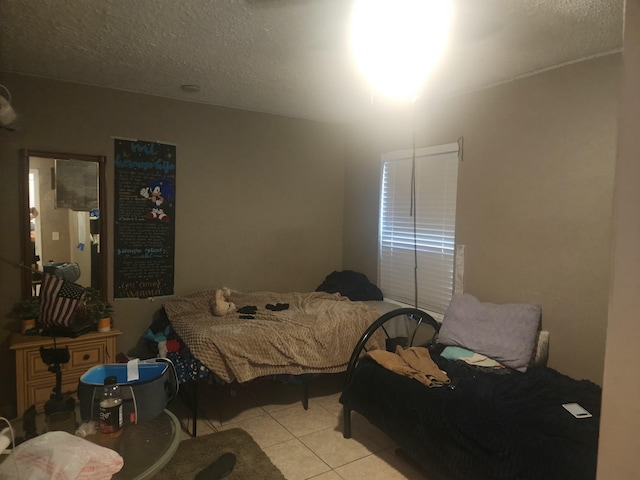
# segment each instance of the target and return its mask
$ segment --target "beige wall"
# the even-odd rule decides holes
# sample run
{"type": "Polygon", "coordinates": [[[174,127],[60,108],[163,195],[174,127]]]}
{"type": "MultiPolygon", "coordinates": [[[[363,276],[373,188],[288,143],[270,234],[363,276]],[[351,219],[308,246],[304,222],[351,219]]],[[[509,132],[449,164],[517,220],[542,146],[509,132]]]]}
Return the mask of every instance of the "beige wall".
{"type": "MultiPolygon", "coordinates": [[[[617,108],[620,55],[612,55],[558,69],[453,99],[418,103],[416,107],[416,142],[418,146],[455,142],[459,136],[464,137],[464,160],[460,166],[457,211],[457,243],[466,245],[464,290],[489,303],[530,302],[542,304],[543,327],[551,332],[550,366],[574,377],[602,381],[609,284],[612,201],[616,146],[617,108]]],[[[377,276],[376,245],[381,152],[411,147],[411,111],[390,112],[382,123],[368,125],[355,133],[349,145],[345,195],[344,267],[365,272],[371,279],[377,276]]]]}
{"type": "MultiPolygon", "coordinates": [[[[168,142],[177,144],[177,177],[175,279],[175,294],[223,285],[242,290],[306,291],[315,289],[331,271],[341,268],[344,176],[344,134],[342,128],[321,123],[179,101],[9,74],[4,74],[0,81],[11,90],[14,107],[21,117],[21,128],[13,133],[0,129],[0,173],[4,186],[0,191],[0,244],[2,256],[14,261],[19,261],[18,174],[18,153],[20,149],[100,155],[107,156],[108,209],[113,213],[113,136],[168,142]]],[[[145,300],[115,300],[115,324],[125,333],[118,341],[118,350],[129,351],[149,325],[163,299],[145,300]]],[[[19,270],[0,262],[0,311],[3,317],[20,297],[19,270]]],[[[7,318],[1,318],[0,337],[3,341],[2,378],[11,375],[5,338],[13,324],[7,318]]],[[[109,237],[109,295],[112,295],[113,235],[111,230],[109,237]]]]}
{"type": "Polygon", "coordinates": [[[625,14],[625,31],[619,129],[618,153],[615,188],[612,278],[604,373],[602,414],[599,446],[598,479],[640,479],[640,459],[637,440],[640,430],[640,384],[636,371],[638,346],[640,342],[640,258],[638,254],[640,243],[640,134],[640,2],[636,0],[627,0],[625,14]]]}
{"type": "MultiPolygon", "coordinates": [[[[223,284],[242,289],[313,289],[330,270],[349,267],[376,278],[376,249],[380,152],[410,146],[410,113],[391,112],[383,122],[352,131],[345,156],[343,130],[328,125],[6,74],[1,79],[10,88],[23,125],[19,132],[0,131],[0,174],[7,186],[0,191],[4,214],[0,217],[0,252],[11,260],[19,259],[17,170],[19,148],[104,155],[108,156],[109,210],[113,208],[112,136],[167,141],[178,145],[178,219],[176,245],[176,294],[223,284]]],[[[460,170],[458,242],[467,245],[465,290],[489,302],[531,301],[543,304],[543,326],[552,332],[551,366],[576,377],[602,381],[610,266],[609,256],[616,133],[616,113],[620,60],[619,54],[566,67],[456,99],[430,103],[417,111],[418,145],[451,142],[464,135],[464,161],[460,170]]],[[[608,344],[621,343],[629,348],[611,347],[607,353],[602,451],[624,452],[618,432],[628,427],[629,436],[638,429],[617,407],[636,408],[637,384],[617,372],[626,372],[638,332],[627,328],[637,319],[627,309],[616,311],[613,301],[610,326],[608,344]]],[[[161,303],[157,301],[115,300],[117,326],[125,331],[118,349],[129,350],[161,303]]],[[[5,315],[20,296],[17,270],[0,263],[0,311],[5,315]]],[[[6,336],[13,323],[3,318],[1,378],[10,379],[13,361],[6,361],[6,336]]],[[[602,470],[637,468],[632,459],[602,464],[602,470]]],[[[620,267],[638,242],[633,236],[615,264],[620,267]]],[[[624,152],[629,167],[637,145],[630,145],[624,152]]],[[[636,298],[624,300],[637,311],[636,298]]],[[[639,193],[626,192],[637,203],[639,193]]]]}

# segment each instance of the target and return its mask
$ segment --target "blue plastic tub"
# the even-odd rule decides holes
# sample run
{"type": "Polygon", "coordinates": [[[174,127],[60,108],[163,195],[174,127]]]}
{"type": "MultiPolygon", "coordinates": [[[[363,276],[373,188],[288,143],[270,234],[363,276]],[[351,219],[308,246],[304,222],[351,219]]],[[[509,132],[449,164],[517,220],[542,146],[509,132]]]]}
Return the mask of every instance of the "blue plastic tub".
{"type": "Polygon", "coordinates": [[[163,411],[168,403],[177,393],[178,383],[171,363],[159,361],[151,363],[138,363],[138,380],[127,380],[127,364],[106,364],[93,367],[80,377],[78,388],[78,397],[80,404],[80,414],[83,421],[98,420],[100,398],[103,390],[104,379],[109,376],[116,376],[123,401],[123,410],[125,423],[138,423],[153,419],[163,411]]]}
{"type": "Polygon", "coordinates": [[[102,387],[104,384],[104,379],[109,376],[116,376],[119,385],[136,385],[140,383],[154,380],[163,375],[168,368],[168,363],[138,363],[138,370],[139,380],[127,381],[127,364],[106,364],[93,367],[80,377],[80,381],[89,384],[102,387]]]}

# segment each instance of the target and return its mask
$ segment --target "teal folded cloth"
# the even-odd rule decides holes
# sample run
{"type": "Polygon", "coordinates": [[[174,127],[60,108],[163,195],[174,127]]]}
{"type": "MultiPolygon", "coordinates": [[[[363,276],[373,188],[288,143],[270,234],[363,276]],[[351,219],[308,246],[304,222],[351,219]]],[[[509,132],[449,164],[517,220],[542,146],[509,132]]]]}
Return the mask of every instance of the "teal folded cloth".
{"type": "Polygon", "coordinates": [[[456,360],[470,358],[476,353],[462,347],[456,346],[447,346],[440,355],[445,358],[452,360],[456,360]]]}

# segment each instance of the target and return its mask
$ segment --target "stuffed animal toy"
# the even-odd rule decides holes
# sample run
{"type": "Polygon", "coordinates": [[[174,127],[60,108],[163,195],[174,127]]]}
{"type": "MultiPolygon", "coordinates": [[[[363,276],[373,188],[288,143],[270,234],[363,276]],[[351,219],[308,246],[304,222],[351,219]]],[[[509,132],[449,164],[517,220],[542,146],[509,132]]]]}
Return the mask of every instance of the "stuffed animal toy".
{"type": "Polygon", "coordinates": [[[224,287],[221,289],[217,289],[215,292],[214,298],[210,301],[210,305],[213,315],[218,316],[223,316],[232,313],[236,312],[237,309],[235,304],[229,301],[231,294],[230,289],[224,287]]]}

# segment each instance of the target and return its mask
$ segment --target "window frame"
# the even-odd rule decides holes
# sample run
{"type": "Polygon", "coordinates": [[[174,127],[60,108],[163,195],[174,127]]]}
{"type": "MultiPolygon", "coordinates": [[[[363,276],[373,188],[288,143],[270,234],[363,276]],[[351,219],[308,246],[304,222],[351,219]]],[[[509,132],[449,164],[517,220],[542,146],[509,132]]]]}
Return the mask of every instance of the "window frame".
{"type": "MultiPolygon", "coordinates": [[[[460,155],[459,143],[450,143],[424,147],[387,152],[381,155],[380,200],[378,235],[378,284],[383,292],[386,301],[415,307],[415,277],[418,277],[418,308],[428,311],[441,319],[453,294],[457,290],[456,281],[456,210],[460,155]],[[396,204],[392,206],[395,210],[389,214],[389,200],[394,196],[406,195],[408,200],[394,203],[402,203],[401,208],[407,208],[407,204],[411,203],[411,178],[394,179],[393,189],[400,190],[391,194],[384,188],[389,188],[387,164],[396,169],[409,167],[411,172],[414,159],[416,181],[415,186],[417,234],[414,238],[414,219],[409,213],[400,221],[404,226],[399,228],[397,233],[387,231],[391,222],[385,216],[398,216],[396,204]],[[453,221],[453,225],[439,230],[440,239],[434,242],[438,235],[425,240],[433,226],[432,219],[425,219],[431,212],[424,213],[425,204],[433,203],[434,197],[445,201],[442,210],[448,210],[444,223],[453,221]],[[449,177],[443,192],[428,195],[422,190],[430,188],[422,177],[426,168],[445,169],[438,174],[449,175],[455,173],[454,179],[449,177]],[[425,271],[424,259],[439,254],[438,265],[434,268],[440,272],[433,274],[425,271]],[[436,286],[437,293],[424,295],[424,283],[434,280],[426,280],[435,275],[436,279],[432,286],[436,286]],[[397,237],[404,237],[403,247],[385,245],[393,234],[397,237]],[[426,247],[425,242],[431,242],[430,247],[446,245],[446,252],[441,249],[439,253],[420,251],[426,247]],[[389,265],[391,256],[384,250],[396,248],[399,266],[389,265]],[[389,269],[393,269],[401,280],[389,280],[389,269]],[[407,265],[409,255],[418,257],[417,271],[415,267],[415,258],[411,259],[411,264],[407,265]],[[408,234],[411,233],[411,245],[407,248],[408,234]],[[407,226],[407,220],[411,220],[411,225],[407,226]],[[398,288],[403,292],[398,295],[398,288]],[[408,291],[410,285],[412,292],[408,291]],[[431,160],[432,165],[427,164],[431,160]]],[[[437,191],[441,181],[430,179],[428,183],[433,182],[433,191],[437,191]]],[[[435,216],[444,215],[434,208],[435,216]]],[[[407,173],[401,171],[401,176],[407,173]]]]}

